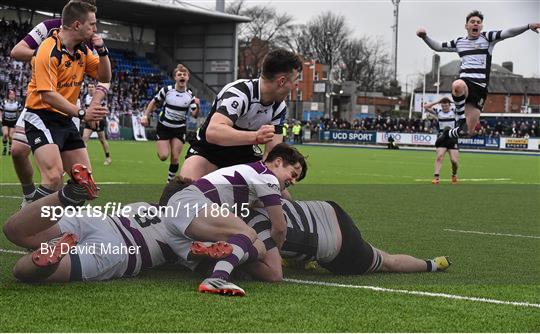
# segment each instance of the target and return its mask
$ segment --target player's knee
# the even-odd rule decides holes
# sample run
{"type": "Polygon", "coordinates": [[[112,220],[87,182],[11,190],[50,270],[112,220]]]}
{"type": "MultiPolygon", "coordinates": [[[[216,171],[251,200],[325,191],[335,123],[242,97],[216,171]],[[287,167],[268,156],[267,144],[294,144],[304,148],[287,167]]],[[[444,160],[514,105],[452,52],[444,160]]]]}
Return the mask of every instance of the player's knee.
{"type": "Polygon", "coordinates": [[[54,168],[49,168],[45,170],[41,171],[42,180],[42,184],[44,184],[43,180],[46,180],[45,184],[46,183],[51,185],[55,185],[62,184],[63,182],[63,171],[62,169],[58,169],[53,167],[54,168]]]}
{"type": "Polygon", "coordinates": [[[159,159],[162,161],[166,161],[168,157],[168,154],[163,154],[158,152],[157,154],[159,159]]]}
{"type": "Polygon", "coordinates": [[[462,80],[455,80],[452,84],[452,93],[457,95],[461,95],[465,93],[466,87],[466,85],[464,81],[462,80]]]}
{"type": "Polygon", "coordinates": [[[273,283],[278,282],[282,282],[283,280],[283,275],[282,270],[280,270],[272,268],[272,269],[267,272],[263,278],[264,281],[273,283]]]}
{"type": "Polygon", "coordinates": [[[28,265],[27,260],[23,257],[15,264],[12,270],[12,273],[15,278],[19,281],[27,283],[31,283],[38,282],[39,280],[35,275],[31,275],[33,271],[29,268],[27,267],[28,265]]]}
{"type": "Polygon", "coordinates": [[[15,141],[13,146],[12,147],[12,158],[15,159],[22,159],[26,158],[29,154],[30,153],[30,149],[26,146],[19,143],[16,142],[18,141],[15,141]]]}
{"type": "Polygon", "coordinates": [[[18,214],[15,214],[8,218],[8,219],[4,225],[3,228],[3,232],[5,236],[9,241],[18,246],[24,247],[27,245],[24,241],[24,236],[17,230],[15,222],[15,218],[18,214]]]}

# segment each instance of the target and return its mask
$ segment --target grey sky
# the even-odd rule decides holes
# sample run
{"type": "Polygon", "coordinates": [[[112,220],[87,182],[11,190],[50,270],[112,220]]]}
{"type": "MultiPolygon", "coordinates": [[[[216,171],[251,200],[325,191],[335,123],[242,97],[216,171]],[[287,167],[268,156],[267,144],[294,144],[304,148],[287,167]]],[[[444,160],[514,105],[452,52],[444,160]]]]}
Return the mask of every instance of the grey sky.
{"type": "MultiPolygon", "coordinates": [[[[403,84],[407,75],[430,69],[433,52],[414,34],[418,27],[425,27],[429,36],[438,41],[447,41],[465,35],[464,25],[466,15],[474,9],[480,10],[484,15],[484,30],[495,30],[524,25],[533,22],[540,22],[540,0],[476,1],[456,1],[433,0],[429,1],[413,0],[401,0],[399,22],[398,75],[403,84]]],[[[352,30],[351,37],[379,36],[387,43],[389,53],[392,45],[393,6],[391,0],[340,0],[336,1],[278,0],[245,0],[246,5],[267,4],[292,15],[297,23],[305,23],[322,12],[329,11],[345,16],[347,23],[352,30]]],[[[540,77],[540,35],[528,30],[523,34],[511,39],[498,43],[494,50],[493,62],[499,64],[505,61],[512,61],[514,65],[514,72],[528,77],[533,76],[540,77]]],[[[454,53],[441,53],[442,65],[459,57],[454,53]]],[[[206,7],[215,8],[215,1],[188,1],[206,7]]],[[[226,0],[226,4],[232,1],[226,0]]]]}

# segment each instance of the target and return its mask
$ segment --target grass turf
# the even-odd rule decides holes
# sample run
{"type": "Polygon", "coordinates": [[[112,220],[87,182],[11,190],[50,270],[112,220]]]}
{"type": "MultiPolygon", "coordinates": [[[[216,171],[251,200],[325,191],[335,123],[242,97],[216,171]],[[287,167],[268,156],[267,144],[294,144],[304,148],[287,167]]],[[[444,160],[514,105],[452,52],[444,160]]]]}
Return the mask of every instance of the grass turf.
{"type": "MultiPolygon", "coordinates": [[[[461,153],[460,184],[453,186],[445,182],[437,186],[429,184],[433,168],[434,152],[428,152],[299,146],[309,157],[309,176],[291,191],[296,199],[333,200],[341,204],[357,223],[365,239],[380,249],[428,258],[443,254],[451,256],[454,264],[446,273],[384,274],[338,277],[321,271],[284,270],[287,278],[430,292],[540,304],[540,239],[540,162],[539,157],[461,153]],[[461,230],[518,235],[514,236],[459,233],[448,230],[461,230]]],[[[540,308],[488,304],[480,302],[346,288],[287,283],[272,284],[246,281],[237,282],[248,292],[246,298],[230,298],[196,293],[199,276],[170,265],[145,272],[135,278],[104,282],[30,285],[18,283],[11,277],[10,270],[20,255],[0,251],[0,331],[92,332],[96,331],[281,332],[411,332],[540,332],[540,308]]],[[[126,184],[104,185],[98,204],[113,201],[127,203],[143,200],[156,203],[167,175],[168,163],[158,161],[153,143],[111,142],[113,165],[102,166],[102,153],[98,141],[92,141],[89,148],[97,182],[122,182],[126,184]]],[[[17,182],[9,156],[0,159],[0,221],[4,221],[20,204],[20,187],[9,184],[17,182]]],[[[0,248],[13,250],[18,249],[0,235],[0,248]]],[[[449,178],[449,160],[443,165],[442,178],[449,178]]]]}

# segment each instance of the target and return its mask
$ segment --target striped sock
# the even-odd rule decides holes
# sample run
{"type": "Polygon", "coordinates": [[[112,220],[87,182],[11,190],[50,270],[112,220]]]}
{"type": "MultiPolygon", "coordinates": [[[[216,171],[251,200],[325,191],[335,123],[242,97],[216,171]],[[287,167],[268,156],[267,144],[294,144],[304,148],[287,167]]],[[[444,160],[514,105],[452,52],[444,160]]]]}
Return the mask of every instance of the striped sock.
{"type": "Polygon", "coordinates": [[[449,137],[453,138],[457,138],[459,137],[459,133],[460,123],[464,121],[461,120],[465,120],[465,102],[466,98],[465,95],[457,96],[453,94],[452,93],[452,97],[455,105],[457,118],[458,122],[458,126],[457,126],[450,130],[449,135],[449,137]]]}
{"type": "Polygon", "coordinates": [[[426,272],[433,272],[437,271],[438,268],[436,263],[432,260],[426,260],[427,268],[426,272]]]}
{"type": "MultiPolygon", "coordinates": [[[[213,272],[210,278],[220,278],[224,280],[228,280],[231,273],[235,267],[242,263],[242,261],[245,257],[246,253],[250,253],[250,251],[253,247],[251,240],[245,235],[240,234],[236,234],[231,237],[226,241],[233,246],[233,250],[232,254],[221,260],[217,262],[213,272]]],[[[248,256],[248,260],[254,256],[250,254],[250,256],[248,256]]]]}
{"type": "Polygon", "coordinates": [[[174,179],[174,178],[179,169],[179,165],[178,163],[176,164],[170,164],[169,167],[168,177],[167,182],[173,181],[171,180],[174,179]]]}
{"type": "Polygon", "coordinates": [[[32,200],[33,196],[34,197],[36,190],[34,183],[27,185],[22,185],[22,188],[23,194],[26,200],[32,200]]]}
{"type": "Polygon", "coordinates": [[[35,201],[46,196],[55,192],[55,190],[53,190],[49,189],[42,185],[40,185],[36,190],[32,200],[35,201]]]}

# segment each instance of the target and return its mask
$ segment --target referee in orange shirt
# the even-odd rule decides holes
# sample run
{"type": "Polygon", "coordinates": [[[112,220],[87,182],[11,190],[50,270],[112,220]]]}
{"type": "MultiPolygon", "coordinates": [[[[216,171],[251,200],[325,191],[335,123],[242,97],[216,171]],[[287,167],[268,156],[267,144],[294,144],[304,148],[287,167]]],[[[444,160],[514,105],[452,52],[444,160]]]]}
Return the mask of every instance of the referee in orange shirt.
{"type": "Polygon", "coordinates": [[[101,120],[107,113],[107,108],[95,104],[85,110],[77,107],[76,102],[79,96],[85,73],[102,82],[109,82],[111,78],[111,67],[107,50],[101,37],[96,34],[96,7],[91,4],[83,2],[69,2],[62,10],[62,26],[60,30],[53,30],[50,36],[40,46],[32,60],[32,79],[28,86],[25,121],[25,132],[41,174],[41,184],[37,190],[33,201],[57,190],[63,185],[63,169],[69,170],[74,163],[81,163],[90,167],[89,157],[84,143],[71,118],[77,117],[88,122],[101,120]],[[97,56],[83,42],[92,40],[97,56]]]}

